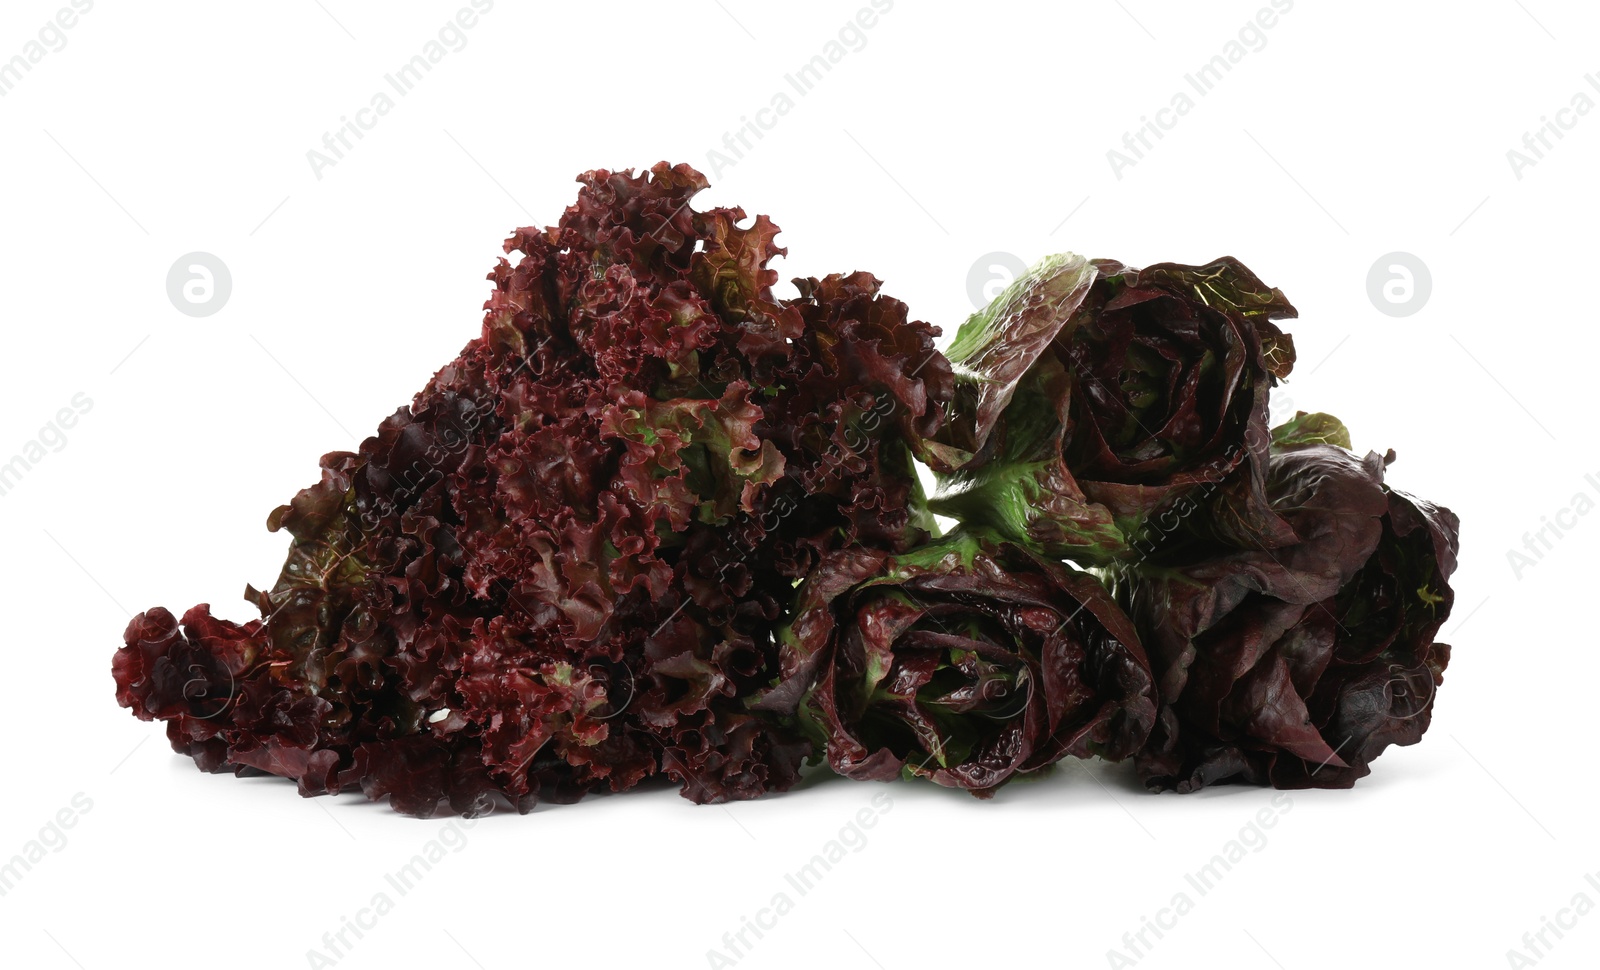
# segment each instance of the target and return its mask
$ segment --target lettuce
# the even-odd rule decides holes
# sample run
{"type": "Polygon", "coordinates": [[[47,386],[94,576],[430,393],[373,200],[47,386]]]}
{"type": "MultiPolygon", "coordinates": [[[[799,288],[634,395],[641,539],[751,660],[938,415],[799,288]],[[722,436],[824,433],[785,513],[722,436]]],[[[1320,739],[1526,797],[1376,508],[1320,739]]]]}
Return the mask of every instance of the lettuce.
{"type": "Polygon", "coordinates": [[[1282,788],[1349,788],[1388,746],[1414,744],[1428,728],[1451,648],[1434,640],[1454,605],[1449,579],[1455,567],[1460,524],[1451,511],[1392,489],[1383,479],[1393,454],[1356,456],[1342,425],[1326,415],[1303,415],[1275,430],[1266,484],[1272,507],[1293,529],[1295,541],[1275,550],[1232,549],[1203,541],[1186,544],[1161,564],[1115,571],[1117,594],[1143,629],[1160,691],[1161,713],[1148,744],[1136,759],[1140,774],[1152,788],[1192,791],[1223,780],[1267,784],[1282,788]]]}
{"type": "Polygon", "coordinates": [[[836,772],[865,781],[922,776],[987,797],[1003,783],[1068,757],[1127,758],[1143,746],[1155,716],[1151,670],[1134,627],[1096,579],[983,532],[960,531],[905,554],[855,550],[837,553],[818,568],[799,591],[794,620],[782,631],[782,680],[759,703],[763,709],[802,716],[836,772]]]}
{"type": "Polygon", "coordinates": [[[114,663],[119,701],[141,718],[166,720],[173,746],[210,771],[268,772],[297,780],[304,795],[359,789],[407,814],[482,813],[504,799],[522,809],[669,775],[696,802],[746,798],[791,786],[813,748],[793,720],[749,711],[747,703],[777,676],[777,628],[795,587],[824,558],[842,549],[906,550],[927,537],[930,519],[912,467],[913,448],[937,432],[954,386],[949,364],[933,347],[937,329],[915,320],[866,273],[797,281],[797,299],[774,296],[777,225],[734,208],[691,209],[706,180],[687,166],[658,165],[644,175],[593,170],[556,227],[517,230],[494,272],[481,334],[354,452],[324,456],[321,479],[271,515],[269,527],[292,536],[288,561],[271,589],[246,591],[263,618],[235,625],[198,606],[180,622],[160,608],[136,616],[114,663]]]}
{"type": "Polygon", "coordinates": [[[236,624],[199,605],[179,617],[158,606],[134,617],[112,662],[117,701],[141,719],[164,721],[171,744],[204,771],[281,775],[308,796],[357,790],[410,816],[531,808],[661,780],[696,802],[721,802],[789,789],[812,764],[858,779],[923,778],[984,797],[1070,757],[1130,761],[1150,789],[1191,791],[1222,782],[1349,788],[1389,746],[1416,743],[1427,729],[1451,649],[1435,639],[1451,610],[1459,525],[1450,510],[1396,491],[1384,479],[1393,454],[1357,456],[1337,419],[1306,413],[1269,432],[1268,394],[1294,367],[1290,302],[1234,259],[1138,268],[1063,253],[1043,260],[959,329],[947,357],[934,347],[938,334],[864,271],[796,280],[793,298],[775,294],[778,226],[737,208],[691,208],[707,181],[689,166],[660,163],[646,173],[591,171],[555,227],[517,229],[492,273],[481,331],[357,449],[323,456],[320,478],[267,518],[290,546],[276,582],[244,593],[261,617],[236,624]],[[938,495],[923,495],[918,462],[935,472],[938,495]],[[935,511],[959,521],[940,537],[935,511]]]}
{"type": "Polygon", "coordinates": [[[1270,387],[1290,373],[1294,360],[1293,342],[1272,321],[1297,316],[1287,299],[1230,257],[1200,267],[1166,263],[1139,269],[1065,254],[1044,259],[963,325],[949,351],[959,381],[950,420],[937,440],[924,447],[942,482],[934,511],[993,528],[1054,556],[1100,565],[1135,556],[1153,518],[1192,493],[1238,484],[1249,502],[1235,527],[1263,546],[1285,542],[1287,537],[1265,506],[1260,482],[1267,449],[1267,404],[1270,387]]]}

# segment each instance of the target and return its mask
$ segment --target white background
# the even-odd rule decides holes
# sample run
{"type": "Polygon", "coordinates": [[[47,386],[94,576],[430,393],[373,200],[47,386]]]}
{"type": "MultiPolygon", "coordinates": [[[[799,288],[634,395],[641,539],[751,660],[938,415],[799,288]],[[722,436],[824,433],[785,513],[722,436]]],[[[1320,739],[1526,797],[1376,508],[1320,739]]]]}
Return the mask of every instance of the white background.
{"type": "MultiPolygon", "coordinates": [[[[714,178],[699,205],[740,204],[783,225],[788,277],[867,268],[947,336],[972,308],[968,273],[988,252],[1030,261],[1062,248],[1142,264],[1236,255],[1297,303],[1299,364],[1280,398],[1345,418],[1360,448],[1397,449],[1390,482],[1454,508],[1463,522],[1453,662],[1424,743],[1387,753],[1354,791],[1296,793],[1267,839],[1203,898],[1184,883],[1272,800],[1272,792],[1228,786],[1191,797],[1146,795],[1127,769],[1071,767],[983,802],[932,786],[821,781],[753,803],[701,808],[663,790],[487,818],[338,963],[339,967],[701,966],[878,792],[893,796],[865,845],[839,865],[736,964],[743,967],[1097,966],[1182,890],[1195,904],[1137,965],[1312,968],[1515,965],[1506,954],[1571,902],[1600,863],[1592,822],[1595,569],[1600,517],[1568,514],[1579,492],[1600,500],[1600,457],[1594,450],[1597,111],[1517,177],[1505,154],[1600,74],[1593,6],[1537,0],[1451,4],[1301,1],[1121,179],[1106,158],[1267,2],[896,3],[841,62],[731,166],[707,156],[830,41],[867,1],[498,4],[320,180],[306,157],[466,2],[99,3],[0,100],[0,274],[4,376],[0,461],[22,451],[80,391],[93,407],[0,502],[5,748],[0,861],[21,850],[80,792],[93,806],[0,901],[5,964],[40,968],[163,965],[300,966],[442,828],[348,797],[301,800],[288,782],[203,775],[114,702],[109,663],[131,611],[212,602],[223,617],[251,618],[240,591],[275,577],[287,540],[264,529],[267,512],[316,479],[319,455],[354,446],[477,332],[498,245],[514,226],[555,222],[584,170],[686,160],[714,178]],[[164,287],[175,259],[212,252],[232,270],[232,298],[204,319],[179,314],[164,287]],[[1432,272],[1432,296],[1413,316],[1389,317],[1368,298],[1367,271],[1390,251],[1414,253],[1432,272]],[[1557,517],[1574,526],[1518,574],[1506,553],[1557,517]]],[[[9,0],[0,11],[0,61],[20,52],[66,0],[9,0]]],[[[1600,951],[1600,914],[1578,918],[1539,966],[1591,967],[1600,951]]]]}

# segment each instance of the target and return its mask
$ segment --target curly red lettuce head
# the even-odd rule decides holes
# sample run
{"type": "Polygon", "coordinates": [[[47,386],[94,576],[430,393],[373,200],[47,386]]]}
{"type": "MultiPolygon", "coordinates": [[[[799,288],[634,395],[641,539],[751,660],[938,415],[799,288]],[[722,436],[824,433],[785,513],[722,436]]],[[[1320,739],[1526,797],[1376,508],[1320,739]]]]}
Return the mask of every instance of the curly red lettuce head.
{"type": "Polygon", "coordinates": [[[1370,763],[1391,745],[1413,745],[1426,732],[1451,648],[1434,640],[1455,600],[1448,581],[1457,561],[1458,519],[1449,510],[1391,489],[1382,480],[1393,455],[1356,457],[1343,426],[1325,415],[1303,415],[1276,430],[1266,484],[1272,507],[1293,529],[1298,541],[1273,550],[1230,550],[1203,539],[1172,550],[1167,561],[1120,574],[1116,586],[1145,639],[1158,680],[1161,716],[1135,763],[1150,788],[1192,791],[1221,781],[1267,784],[1280,788],[1347,788],[1370,771],[1370,763]]]}
{"type": "Polygon", "coordinates": [[[852,778],[878,780],[920,776],[986,797],[1007,780],[1046,767],[1067,756],[1124,759],[1142,746],[1155,716],[1151,672],[1132,625],[1097,580],[993,537],[960,532],[900,556],[865,550],[840,553],[824,561],[801,588],[794,618],[783,634],[783,679],[757,706],[767,710],[798,713],[824,742],[832,769],[852,778]]]}
{"type": "Polygon", "coordinates": [[[761,215],[743,229],[741,208],[692,209],[688,203],[707,183],[692,168],[660,164],[648,174],[586,172],[580,199],[552,230],[520,230],[506,245],[523,257],[497,267],[481,345],[509,426],[488,455],[499,491],[468,550],[480,583],[493,576],[502,551],[528,545],[526,521],[538,522],[536,541],[551,551],[529,597],[560,599],[581,636],[594,632],[617,597],[641,583],[663,600],[669,562],[689,585],[697,607],[719,623],[733,615],[771,620],[788,590],[825,552],[859,543],[902,550],[927,537],[930,520],[912,468],[912,447],[938,428],[954,387],[949,364],[933,346],[939,330],[909,317],[905,304],[881,294],[879,280],[865,273],[797,281],[798,299],[774,296],[777,225],[761,215]]]}
{"type": "Polygon", "coordinates": [[[181,626],[160,609],[137,618],[115,663],[119,699],[140,717],[166,719],[175,747],[209,770],[266,771],[298,780],[306,795],[357,788],[409,814],[488,811],[502,797],[521,809],[668,776],[697,802],[745,798],[790,786],[813,748],[790,721],[749,711],[747,702],[777,676],[776,628],[797,583],[823,555],[846,548],[906,549],[928,536],[929,515],[912,469],[913,445],[937,430],[954,387],[948,362],[932,346],[939,331],[910,317],[867,273],[801,281],[795,300],[773,295],[776,225],[733,208],[691,209],[706,179],[689,167],[660,164],[647,173],[592,171],[556,227],[518,230],[505,246],[522,257],[495,267],[481,334],[358,449],[324,456],[322,480],[273,513],[268,525],[293,537],[286,566],[270,590],[246,592],[264,618],[239,627],[193,611],[181,626]]]}
{"type": "Polygon", "coordinates": [[[1131,558],[1153,515],[1240,478],[1248,503],[1234,528],[1264,546],[1287,541],[1283,526],[1268,511],[1260,485],[1267,452],[1267,395],[1272,384],[1288,375],[1295,359],[1291,340],[1272,321],[1297,315],[1289,301],[1231,257],[1197,267],[1164,262],[1141,270],[1064,253],[1042,261],[963,325],[949,351],[959,381],[951,421],[923,450],[942,480],[934,511],[991,526],[1050,555],[1096,564],[1131,558]]]}

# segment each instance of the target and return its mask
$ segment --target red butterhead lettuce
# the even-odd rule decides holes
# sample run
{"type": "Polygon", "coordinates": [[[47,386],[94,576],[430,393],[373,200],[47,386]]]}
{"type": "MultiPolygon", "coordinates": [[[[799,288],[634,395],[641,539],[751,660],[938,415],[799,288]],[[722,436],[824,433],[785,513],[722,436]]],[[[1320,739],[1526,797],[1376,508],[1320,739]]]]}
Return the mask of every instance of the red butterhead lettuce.
{"type": "Polygon", "coordinates": [[[1150,788],[1190,791],[1228,780],[1283,788],[1347,788],[1370,771],[1370,763],[1392,744],[1412,745],[1426,732],[1451,648],[1434,640],[1455,599],[1448,581],[1456,562],[1459,523],[1451,511],[1391,489],[1383,480],[1388,457],[1352,454],[1344,427],[1325,415],[1303,415],[1276,430],[1265,486],[1273,508],[1292,528],[1297,540],[1274,550],[1227,549],[1202,536],[1169,548],[1163,561],[1121,572],[1116,584],[1150,651],[1162,707],[1155,729],[1135,763],[1150,788]]]}
{"type": "Polygon", "coordinates": [[[923,450],[942,479],[935,511],[992,527],[1051,555],[1094,564],[1129,558],[1151,517],[1193,492],[1242,480],[1243,518],[1229,527],[1268,547],[1288,538],[1265,504],[1260,481],[1267,452],[1267,393],[1294,365],[1293,343],[1272,321],[1297,315],[1287,300],[1231,257],[1200,266],[1162,263],[1141,270],[1064,253],[1042,261],[963,325],[949,351],[960,382],[948,426],[923,450]]]}
{"type": "Polygon", "coordinates": [[[800,589],[794,618],[782,634],[782,680],[758,705],[764,710],[797,714],[810,723],[834,770],[853,778],[879,781],[918,775],[986,797],[1011,778],[1047,767],[1067,756],[1123,759],[1142,747],[1155,715],[1150,669],[1133,626],[1094,577],[1039,557],[1020,546],[977,533],[960,532],[904,554],[852,549],[829,556],[800,589]]]}

